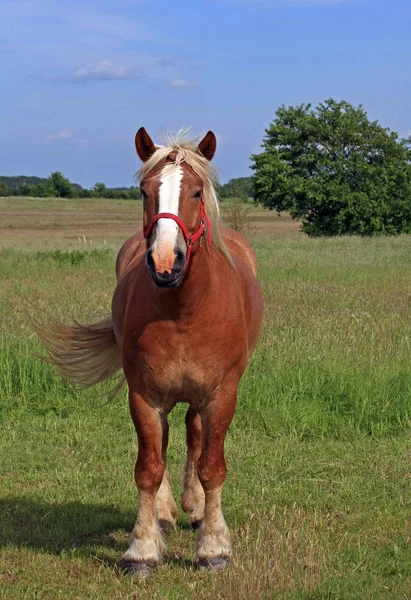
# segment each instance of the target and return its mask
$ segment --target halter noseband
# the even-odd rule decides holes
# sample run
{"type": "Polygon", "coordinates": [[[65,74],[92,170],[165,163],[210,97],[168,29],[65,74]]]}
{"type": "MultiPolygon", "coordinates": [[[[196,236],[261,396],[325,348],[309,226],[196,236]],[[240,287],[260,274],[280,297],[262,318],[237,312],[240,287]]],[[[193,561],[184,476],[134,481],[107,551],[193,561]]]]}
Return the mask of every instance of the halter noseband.
{"type": "Polygon", "coordinates": [[[143,235],[146,240],[147,248],[149,247],[149,236],[158,220],[164,218],[171,219],[175,221],[180,228],[182,232],[187,246],[185,271],[187,269],[191,254],[193,244],[200,238],[200,249],[202,245],[202,237],[205,231],[207,234],[207,241],[209,246],[212,246],[211,238],[210,221],[205,209],[204,201],[201,197],[200,206],[200,225],[196,232],[191,235],[182,220],[176,214],[164,212],[163,213],[159,213],[155,216],[147,227],[143,227],[143,235]]]}

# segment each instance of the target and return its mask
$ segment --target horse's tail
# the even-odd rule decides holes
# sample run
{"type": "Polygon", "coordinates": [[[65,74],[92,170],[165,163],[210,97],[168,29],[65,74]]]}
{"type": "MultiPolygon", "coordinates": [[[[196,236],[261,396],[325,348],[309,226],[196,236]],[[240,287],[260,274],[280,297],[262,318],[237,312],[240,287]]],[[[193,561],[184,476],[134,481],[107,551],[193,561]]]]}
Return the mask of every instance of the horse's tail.
{"type": "MultiPolygon", "coordinates": [[[[46,361],[57,366],[58,370],[65,379],[81,388],[85,389],[108,379],[117,373],[122,368],[121,352],[116,340],[111,315],[98,322],[90,325],[82,325],[76,322],[72,325],[66,325],[52,320],[46,327],[33,322],[33,327],[39,336],[48,353],[46,361]]],[[[120,380],[109,394],[111,400],[122,388],[125,382],[124,374],[121,374],[120,380]]]]}

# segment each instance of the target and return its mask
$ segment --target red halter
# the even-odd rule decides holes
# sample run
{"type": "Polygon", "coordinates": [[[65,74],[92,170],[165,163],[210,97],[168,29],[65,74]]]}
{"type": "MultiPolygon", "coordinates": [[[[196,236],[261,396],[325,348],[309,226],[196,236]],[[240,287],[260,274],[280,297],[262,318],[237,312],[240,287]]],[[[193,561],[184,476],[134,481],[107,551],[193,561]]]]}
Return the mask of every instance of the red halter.
{"type": "Polygon", "coordinates": [[[197,231],[191,235],[182,220],[175,214],[164,212],[156,215],[148,226],[143,228],[143,234],[147,244],[147,249],[149,246],[149,241],[148,239],[153,228],[159,219],[166,218],[174,220],[180,228],[184,236],[187,248],[186,255],[186,261],[185,270],[187,269],[191,254],[193,244],[200,238],[200,249],[202,245],[202,236],[206,230],[208,245],[212,246],[211,238],[210,221],[205,209],[204,201],[201,197],[200,210],[200,225],[197,231]]]}

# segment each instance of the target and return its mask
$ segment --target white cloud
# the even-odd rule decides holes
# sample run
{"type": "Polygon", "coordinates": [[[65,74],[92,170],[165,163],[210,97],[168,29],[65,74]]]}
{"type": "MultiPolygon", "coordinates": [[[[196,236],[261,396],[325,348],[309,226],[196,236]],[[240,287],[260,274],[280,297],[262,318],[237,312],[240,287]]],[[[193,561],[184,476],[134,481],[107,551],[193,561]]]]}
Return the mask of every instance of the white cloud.
{"type": "Polygon", "coordinates": [[[72,141],[73,145],[81,147],[88,147],[91,143],[89,139],[85,138],[80,138],[78,139],[73,139],[72,141]]]}
{"type": "Polygon", "coordinates": [[[175,55],[169,55],[167,56],[163,56],[158,59],[155,63],[161,68],[170,68],[187,67],[191,69],[198,70],[202,70],[205,68],[205,64],[190,60],[184,57],[180,57],[175,55]]]}
{"type": "Polygon", "coordinates": [[[199,87],[200,84],[195,82],[191,82],[187,80],[181,79],[176,79],[171,81],[168,85],[168,87],[176,89],[187,89],[199,87]]]}
{"type": "MultiPolygon", "coordinates": [[[[76,147],[86,147],[90,145],[90,140],[86,138],[79,138],[74,135],[72,129],[62,129],[57,131],[44,135],[39,139],[30,140],[30,143],[37,144],[49,144],[58,143],[67,144],[76,147]]],[[[21,139],[18,141],[22,141],[21,139]]]]}
{"type": "Polygon", "coordinates": [[[68,71],[53,77],[46,77],[38,72],[27,75],[24,80],[30,83],[55,83],[60,84],[75,83],[80,84],[95,82],[136,80],[146,77],[156,81],[159,86],[175,89],[186,89],[200,87],[201,83],[182,78],[182,66],[200,69],[200,64],[188,62],[189,60],[173,56],[153,57],[148,54],[135,53],[122,53],[110,59],[87,61],[74,68],[68,67],[68,71]]]}
{"type": "Polygon", "coordinates": [[[73,133],[71,129],[63,129],[43,136],[43,141],[47,141],[46,142],[50,141],[69,140],[73,137],[73,133]]]}
{"type": "Polygon", "coordinates": [[[137,79],[143,77],[144,73],[139,66],[129,68],[114,64],[110,59],[97,62],[88,62],[76,68],[68,74],[58,77],[53,80],[56,82],[69,82],[76,83],[98,81],[111,81],[118,80],[137,79]]]}

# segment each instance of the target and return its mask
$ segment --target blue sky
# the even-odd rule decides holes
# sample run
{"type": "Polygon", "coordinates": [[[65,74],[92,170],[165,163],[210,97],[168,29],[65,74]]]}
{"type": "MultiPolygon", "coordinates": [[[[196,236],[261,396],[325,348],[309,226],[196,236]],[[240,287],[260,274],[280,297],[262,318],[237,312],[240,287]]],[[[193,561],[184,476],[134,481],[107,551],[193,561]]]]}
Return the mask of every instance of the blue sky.
{"type": "Polygon", "coordinates": [[[249,175],[249,154],[259,151],[261,140],[279,105],[321,101],[331,97],[363,104],[371,117],[403,135],[411,133],[411,0],[178,0],[97,0],[63,2],[55,0],[1,0],[0,5],[0,174],[47,176],[52,170],[60,170],[72,180],[90,188],[97,180],[112,186],[130,185],[138,164],[134,149],[134,132],[143,124],[156,142],[161,140],[161,129],[174,131],[189,125],[195,137],[211,129],[217,134],[219,146],[215,161],[220,168],[223,183],[231,177],[249,175]]]}

